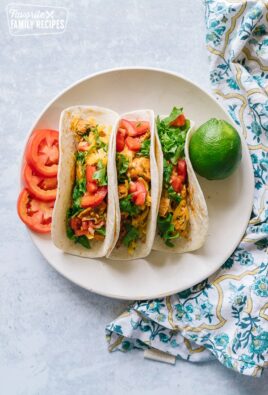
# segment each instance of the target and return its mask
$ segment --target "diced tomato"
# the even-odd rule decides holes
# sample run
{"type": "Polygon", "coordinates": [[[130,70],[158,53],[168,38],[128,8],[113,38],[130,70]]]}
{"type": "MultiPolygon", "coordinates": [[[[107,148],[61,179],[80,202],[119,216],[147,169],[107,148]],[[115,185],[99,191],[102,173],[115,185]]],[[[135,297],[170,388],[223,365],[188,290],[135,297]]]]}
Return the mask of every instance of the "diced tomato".
{"type": "Polygon", "coordinates": [[[57,130],[44,129],[40,129],[33,132],[28,142],[25,155],[28,163],[35,171],[42,175],[46,177],[55,177],[57,173],[59,157],[58,134],[57,130]]]}
{"type": "Polygon", "coordinates": [[[70,225],[71,227],[74,231],[80,228],[81,227],[81,223],[82,223],[81,219],[77,217],[72,217],[70,220],[70,225]]]}
{"type": "Polygon", "coordinates": [[[86,185],[87,192],[91,193],[95,193],[97,191],[98,187],[96,183],[97,182],[93,183],[95,182],[87,182],[86,185]]]}
{"type": "Polygon", "coordinates": [[[181,127],[185,125],[186,119],[184,115],[185,114],[182,114],[178,116],[174,121],[169,124],[172,126],[181,127]]]}
{"type": "Polygon", "coordinates": [[[142,135],[147,132],[150,128],[150,123],[146,121],[131,121],[131,122],[135,129],[135,134],[131,135],[132,134],[128,134],[133,137],[142,135]]]}
{"type": "Polygon", "coordinates": [[[57,187],[57,177],[49,178],[45,178],[44,176],[40,176],[33,170],[31,168],[28,164],[25,164],[23,174],[24,181],[28,190],[38,199],[45,201],[51,201],[56,199],[57,187]]]}
{"type": "MultiPolygon", "coordinates": [[[[124,150],[125,142],[125,134],[121,131],[125,129],[121,129],[119,128],[117,132],[116,139],[116,151],[118,152],[122,152],[124,150]]],[[[124,130],[124,133],[126,132],[124,130]]]]}
{"type": "Polygon", "coordinates": [[[132,193],[132,201],[137,205],[142,205],[145,203],[147,192],[146,188],[143,182],[137,181],[135,182],[131,182],[130,188],[130,192],[132,193]],[[132,189],[133,192],[131,192],[132,189]]]}
{"type": "Polygon", "coordinates": [[[89,182],[96,182],[96,181],[93,177],[93,176],[96,171],[96,166],[91,165],[87,165],[86,168],[86,181],[89,182]]]}
{"type": "Polygon", "coordinates": [[[119,125],[120,128],[125,129],[128,136],[136,136],[136,130],[134,126],[131,121],[129,121],[125,119],[121,119],[119,125]]]}
{"type": "Polygon", "coordinates": [[[78,144],[78,151],[83,151],[81,152],[86,151],[87,151],[89,147],[89,143],[86,141],[80,141],[78,144]]]}
{"type": "Polygon", "coordinates": [[[182,189],[183,185],[183,178],[181,176],[173,175],[171,178],[171,184],[175,192],[179,193],[182,189]]]}
{"type": "Polygon", "coordinates": [[[30,229],[36,232],[41,233],[49,233],[51,229],[52,213],[54,202],[45,202],[38,200],[34,197],[30,195],[29,191],[25,187],[21,192],[18,199],[17,206],[17,211],[20,218],[30,229]]]}
{"type": "Polygon", "coordinates": [[[104,199],[106,196],[108,191],[107,186],[102,186],[101,188],[100,186],[96,192],[97,193],[91,194],[87,192],[82,196],[81,201],[81,206],[84,208],[91,207],[95,207],[99,205],[104,199]]]}
{"type": "Polygon", "coordinates": [[[119,131],[125,138],[127,133],[126,129],[122,128],[119,127],[118,129],[118,133],[119,131]]]}
{"type": "Polygon", "coordinates": [[[141,148],[141,143],[139,138],[137,136],[136,138],[130,137],[128,136],[125,141],[127,146],[131,151],[138,152],[141,148]]]}
{"type": "Polygon", "coordinates": [[[182,177],[183,181],[184,183],[187,177],[187,168],[186,161],[183,159],[179,159],[178,162],[177,167],[178,171],[178,175],[182,177]]]}
{"type": "Polygon", "coordinates": [[[131,181],[130,183],[129,190],[130,193],[134,193],[137,189],[137,187],[136,183],[131,181]]]}

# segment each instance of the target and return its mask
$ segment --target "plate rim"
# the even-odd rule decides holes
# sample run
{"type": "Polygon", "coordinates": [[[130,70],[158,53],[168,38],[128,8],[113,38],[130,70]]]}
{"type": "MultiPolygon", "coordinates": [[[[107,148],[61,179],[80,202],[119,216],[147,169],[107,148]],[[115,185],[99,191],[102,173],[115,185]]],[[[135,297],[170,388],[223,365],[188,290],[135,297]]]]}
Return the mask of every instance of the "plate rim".
{"type": "MultiPolygon", "coordinates": [[[[235,123],[227,111],[217,99],[209,92],[193,81],[181,74],[167,69],[153,67],[135,66],[125,66],[123,67],[119,67],[104,69],[81,78],[68,86],[51,99],[34,120],[26,135],[23,144],[23,150],[21,154],[21,158],[19,170],[19,185],[22,187],[21,171],[24,158],[25,147],[32,132],[40,119],[51,106],[67,92],[86,81],[99,76],[120,71],[149,71],[161,73],[181,79],[185,81],[202,92],[215,102],[223,111],[232,125],[236,127],[235,123]]],[[[217,269],[209,272],[196,283],[193,284],[186,288],[177,286],[176,289],[166,292],[148,296],[135,296],[131,299],[125,295],[119,295],[103,291],[97,290],[92,287],[87,287],[78,280],[75,280],[59,268],[55,266],[48,260],[34,240],[35,235],[31,230],[26,227],[30,235],[32,242],[51,267],[59,273],[65,278],[84,289],[106,297],[122,300],[144,300],[148,299],[161,298],[172,295],[197,284],[208,278],[219,270],[224,262],[221,262],[217,269]]],[[[240,131],[240,137],[246,153],[246,159],[250,165],[250,173],[248,176],[248,180],[251,197],[247,218],[241,232],[237,238],[237,242],[233,243],[232,248],[228,249],[231,251],[228,255],[230,257],[242,239],[250,219],[254,198],[254,174],[248,146],[242,132],[240,131]]]]}

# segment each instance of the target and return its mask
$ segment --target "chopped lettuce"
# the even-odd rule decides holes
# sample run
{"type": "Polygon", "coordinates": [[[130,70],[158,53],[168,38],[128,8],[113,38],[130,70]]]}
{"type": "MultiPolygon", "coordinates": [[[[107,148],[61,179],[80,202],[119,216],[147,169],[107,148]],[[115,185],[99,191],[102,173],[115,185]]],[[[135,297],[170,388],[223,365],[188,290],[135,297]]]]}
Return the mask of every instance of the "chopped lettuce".
{"type": "Polygon", "coordinates": [[[98,185],[100,186],[104,186],[108,184],[107,175],[107,169],[106,167],[100,159],[98,162],[97,169],[94,174],[93,177],[93,179],[98,180],[98,185]]]}
{"type": "Polygon", "coordinates": [[[184,148],[186,137],[187,132],[189,129],[190,123],[188,119],[183,127],[171,126],[170,123],[176,119],[182,113],[183,109],[174,107],[170,115],[162,120],[158,117],[156,122],[159,136],[163,152],[164,158],[170,161],[173,165],[177,165],[178,159],[184,156],[184,148]]]}
{"type": "Polygon", "coordinates": [[[86,180],[84,177],[83,179],[77,180],[76,181],[73,191],[73,196],[72,194],[73,200],[73,207],[76,211],[80,209],[80,203],[81,197],[85,194],[86,190],[86,180]]]}
{"type": "Polygon", "coordinates": [[[128,169],[129,163],[129,162],[128,158],[121,154],[117,154],[116,157],[116,164],[117,168],[118,182],[121,183],[127,178],[126,173],[128,169]]]}
{"type": "Polygon", "coordinates": [[[141,156],[148,157],[150,156],[150,143],[151,143],[150,139],[147,139],[142,142],[140,151],[137,154],[137,156],[141,156]]]}

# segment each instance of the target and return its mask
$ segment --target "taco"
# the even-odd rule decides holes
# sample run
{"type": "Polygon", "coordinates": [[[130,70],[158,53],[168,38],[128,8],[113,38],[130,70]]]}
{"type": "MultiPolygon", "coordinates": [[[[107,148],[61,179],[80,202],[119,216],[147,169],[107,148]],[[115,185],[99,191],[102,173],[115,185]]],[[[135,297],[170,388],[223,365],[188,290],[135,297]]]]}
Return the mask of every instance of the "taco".
{"type": "Polygon", "coordinates": [[[158,145],[157,150],[157,157],[159,172],[161,176],[159,181],[161,193],[159,197],[159,208],[156,233],[153,249],[163,251],[178,253],[188,252],[198,249],[204,244],[208,228],[208,213],[205,199],[189,159],[188,147],[191,136],[193,132],[193,122],[186,118],[183,113],[183,109],[174,107],[169,116],[163,117],[158,117],[156,121],[156,132],[158,145]]]}
{"type": "Polygon", "coordinates": [[[120,118],[114,131],[113,140],[114,147],[110,161],[114,163],[114,168],[112,171],[114,178],[113,183],[116,208],[116,232],[112,250],[108,255],[109,258],[118,260],[139,258],[147,256],[151,250],[154,238],[158,205],[159,185],[158,170],[155,155],[155,140],[154,113],[150,110],[141,110],[123,114],[120,118]]]}
{"type": "Polygon", "coordinates": [[[106,255],[114,239],[114,228],[115,208],[110,177],[106,175],[109,164],[109,152],[112,148],[110,137],[118,116],[115,112],[101,107],[75,106],[62,111],[60,121],[60,134],[59,138],[60,150],[60,158],[58,176],[58,190],[52,220],[52,239],[56,247],[68,253],[85,257],[101,257],[106,255]]]}

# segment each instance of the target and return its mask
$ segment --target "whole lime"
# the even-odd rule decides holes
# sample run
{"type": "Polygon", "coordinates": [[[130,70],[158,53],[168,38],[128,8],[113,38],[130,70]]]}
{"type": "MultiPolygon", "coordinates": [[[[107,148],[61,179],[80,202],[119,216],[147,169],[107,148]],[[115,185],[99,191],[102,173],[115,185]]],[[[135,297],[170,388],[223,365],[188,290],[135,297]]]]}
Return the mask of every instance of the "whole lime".
{"type": "Polygon", "coordinates": [[[192,135],[189,146],[189,153],[191,162],[195,171],[200,175],[210,180],[223,179],[232,174],[237,167],[241,159],[242,155],[241,139],[236,129],[226,121],[212,118],[197,129],[192,135]]]}

